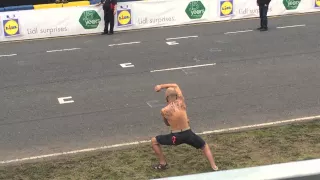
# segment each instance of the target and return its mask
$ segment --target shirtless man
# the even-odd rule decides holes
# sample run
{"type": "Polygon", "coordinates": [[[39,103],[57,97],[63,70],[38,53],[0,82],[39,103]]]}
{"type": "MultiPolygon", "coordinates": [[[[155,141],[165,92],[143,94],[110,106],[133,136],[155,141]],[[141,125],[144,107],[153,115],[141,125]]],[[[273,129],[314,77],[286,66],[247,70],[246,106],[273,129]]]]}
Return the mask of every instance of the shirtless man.
{"type": "Polygon", "coordinates": [[[192,146],[197,149],[201,149],[209,161],[211,166],[214,171],[219,170],[215,163],[209,146],[205,142],[202,138],[195,134],[191,129],[189,125],[189,121],[186,110],[186,105],[181,90],[177,84],[164,84],[155,86],[155,91],[158,92],[162,89],[166,89],[165,96],[167,102],[167,106],[161,109],[161,114],[166,125],[171,127],[171,133],[166,135],[160,135],[152,138],[151,141],[153,150],[161,162],[152,168],[161,170],[167,168],[167,162],[163,153],[160,145],[174,145],[187,144],[192,146]]]}

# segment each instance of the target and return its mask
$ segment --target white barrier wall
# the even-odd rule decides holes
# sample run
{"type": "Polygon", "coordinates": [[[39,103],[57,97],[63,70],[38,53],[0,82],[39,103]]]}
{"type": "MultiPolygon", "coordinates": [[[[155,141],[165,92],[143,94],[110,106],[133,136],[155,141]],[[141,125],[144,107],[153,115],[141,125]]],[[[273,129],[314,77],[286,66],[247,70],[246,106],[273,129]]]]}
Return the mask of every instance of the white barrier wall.
{"type": "MultiPolygon", "coordinates": [[[[143,1],[123,3],[119,3],[115,23],[115,31],[177,25],[184,24],[188,24],[201,22],[220,21],[245,18],[258,17],[259,13],[259,9],[255,0],[185,0],[153,0],[151,1],[143,1]]],[[[104,20],[102,7],[90,6],[85,7],[72,7],[34,10],[3,12],[0,13],[0,41],[8,41],[63,36],[96,33],[102,32],[104,27],[104,20]]],[[[269,9],[269,16],[320,11],[320,0],[272,0],[269,9]]]]}
{"type": "Polygon", "coordinates": [[[292,179],[299,180],[319,180],[320,176],[320,159],[316,159],[312,160],[309,160],[292,162],[277,164],[245,168],[242,168],[230,170],[223,170],[215,172],[210,172],[198,174],[194,174],[182,176],[164,178],[154,179],[152,180],[294,180],[292,179]],[[308,177],[310,176],[318,176],[316,177],[308,177]]]}

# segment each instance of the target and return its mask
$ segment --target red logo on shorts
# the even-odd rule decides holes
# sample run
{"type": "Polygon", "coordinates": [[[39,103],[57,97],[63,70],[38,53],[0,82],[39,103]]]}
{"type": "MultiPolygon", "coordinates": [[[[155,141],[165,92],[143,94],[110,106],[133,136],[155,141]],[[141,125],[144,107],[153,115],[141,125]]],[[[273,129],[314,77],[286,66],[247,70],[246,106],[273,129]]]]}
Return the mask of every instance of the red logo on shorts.
{"type": "Polygon", "coordinates": [[[177,137],[173,136],[172,139],[173,144],[175,144],[176,140],[176,138],[177,137]]]}

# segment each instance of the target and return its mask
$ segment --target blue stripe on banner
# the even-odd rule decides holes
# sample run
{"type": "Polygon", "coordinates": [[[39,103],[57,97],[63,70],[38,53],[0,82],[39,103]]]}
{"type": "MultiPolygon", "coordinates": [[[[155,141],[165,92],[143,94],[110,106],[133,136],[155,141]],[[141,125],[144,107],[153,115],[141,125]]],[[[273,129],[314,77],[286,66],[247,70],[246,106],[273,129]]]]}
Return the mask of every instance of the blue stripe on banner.
{"type": "Polygon", "coordinates": [[[90,3],[91,5],[96,4],[102,1],[100,0],[90,0],[90,3]]]}
{"type": "MultiPolygon", "coordinates": [[[[102,1],[100,0],[90,0],[90,4],[93,5],[98,3],[102,1]]],[[[143,1],[141,0],[119,0],[116,2],[128,2],[139,1],[143,1]]]]}
{"type": "Polygon", "coordinates": [[[6,10],[4,8],[0,8],[0,12],[4,12],[6,10]]]}
{"type": "Polygon", "coordinates": [[[34,9],[33,5],[24,5],[20,6],[13,6],[5,7],[4,10],[7,11],[14,11],[25,10],[29,10],[34,9]]]}

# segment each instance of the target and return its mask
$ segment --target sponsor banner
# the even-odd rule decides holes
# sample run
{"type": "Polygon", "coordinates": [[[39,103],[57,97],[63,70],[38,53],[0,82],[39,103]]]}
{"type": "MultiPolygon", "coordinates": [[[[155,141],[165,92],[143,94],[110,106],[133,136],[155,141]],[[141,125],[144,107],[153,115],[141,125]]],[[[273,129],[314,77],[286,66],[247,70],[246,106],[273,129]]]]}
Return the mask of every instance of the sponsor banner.
{"type": "MultiPolygon", "coordinates": [[[[259,7],[256,2],[257,1],[237,0],[238,1],[232,0],[219,0],[216,4],[212,4],[212,6],[214,6],[218,7],[217,10],[216,17],[217,15],[219,17],[218,21],[228,20],[235,19],[250,18],[259,17],[259,7]]],[[[284,9],[278,8],[274,11],[274,2],[276,1],[271,1],[270,6],[269,4],[268,16],[278,15],[284,12],[284,9]]]]}
{"type": "Polygon", "coordinates": [[[234,16],[234,9],[235,9],[234,5],[234,1],[232,0],[219,0],[219,16],[222,17],[234,16]]]}
{"type": "Polygon", "coordinates": [[[278,15],[287,14],[303,13],[316,11],[318,10],[315,7],[314,9],[314,4],[315,0],[281,0],[281,6],[284,10],[284,12],[278,15]]]}
{"type": "Polygon", "coordinates": [[[315,0],[314,5],[315,8],[320,8],[320,0],[315,0]]]}
{"type": "Polygon", "coordinates": [[[7,13],[3,13],[2,17],[0,18],[2,26],[1,31],[2,36],[6,38],[12,38],[10,37],[20,36],[21,34],[21,25],[19,21],[20,21],[19,14],[16,12],[9,12],[7,13]]]}
{"type": "MultiPolygon", "coordinates": [[[[115,31],[156,27],[170,26],[202,22],[221,21],[233,19],[237,19],[259,17],[259,8],[256,3],[256,0],[252,1],[244,0],[219,0],[215,1],[211,0],[152,0],[148,1],[137,1],[118,3],[115,19],[115,31]]],[[[45,9],[20,11],[0,12],[0,41],[6,41],[41,38],[97,33],[103,32],[104,26],[104,13],[101,6],[89,5],[91,6],[72,7],[45,9]]],[[[272,0],[269,6],[268,16],[320,11],[320,0],[272,0]]]]}
{"type": "MultiPolygon", "coordinates": [[[[69,8],[65,8],[33,10],[19,11],[19,16],[13,17],[7,18],[7,13],[0,13],[1,21],[3,21],[3,32],[4,36],[0,37],[1,41],[19,40],[28,39],[43,38],[74,35],[93,33],[102,32],[103,28],[103,23],[101,23],[103,15],[103,10],[96,7],[71,7],[69,8]],[[56,14],[53,17],[52,14],[56,14]]],[[[10,12],[10,15],[14,14],[14,12],[10,12]]]]}
{"type": "MultiPolygon", "coordinates": [[[[216,7],[217,11],[215,15],[219,17],[215,21],[219,21],[235,19],[250,18],[259,17],[259,7],[255,1],[241,0],[234,1],[236,0],[219,0],[214,3],[210,4],[212,10],[216,7]]],[[[289,14],[302,13],[316,11],[314,7],[315,7],[315,2],[320,0],[272,0],[269,5],[268,12],[268,16],[272,16],[289,14]]]]}
{"type": "Polygon", "coordinates": [[[116,23],[118,28],[121,28],[131,26],[133,25],[133,21],[132,10],[131,4],[120,4],[117,9],[117,13],[116,15],[117,19],[116,23]]]}
{"type": "Polygon", "coordinates": [[[134,17],[134,27],[137,28],[157,27],[161,26],[172,25],[176,25],[181,23],[181,17],[178,15],[182,13],[181,12],[179,13],[176,11],[177,9],[176,3],[168,1],[158,1],[160,2],[152,1],[148,2],[133,3],[134,17]]]}
{"type": "Polygon", "coordinates": [[[203,2],[201,1],[193,1],[189,2],[185,10],[186,13],[189,18],[190,19],[194,20],[195,19],[202,19],[203,16],[207,9],[208,12],[208,10],[205,6],[203,2]]]}
{"type": "Polygon", "coordinates": [[[92,30],[97,29],[102,19],[98,12],[95,10],[84,10],[81,14],[79,20],[79,22],[83,29],[88,30],[92,30]]]}
{"type": "MultiPolygon", "coordinates": [[[[239,3],[236,4],[235,12],[237,19],[259,17],[260,13],[259,11],[259,7],[255,1],[249,1],[241,0],[241,4],[239,3]]],[[[278,15],[284,12],[284,9],[278,8],[274,8],[279,5],[278,4],[274,4],[275,2],[276,1],[271,1],[268,8],[268,16],[271,16],[278,15]]]]}
{"type": "Polygon", "coordinates": [[[285,8],[285,9],[290,11],[293,10],[297,10],[300,4],[301,4],[301,0],[283,0],[283,5],[285,8]]]}
{"type": "Polygon", "coordinates": [[[188,24],[200,22],[208,22],[210,17],[209,14],[209,8],[210,0],[194,0],[196,1],[188,0],[171,0],[165,1],[137,1],[132,4],[134,13],[134,28],[144,28],[166,26],[170,26],[182,24],[188,24]]]}

